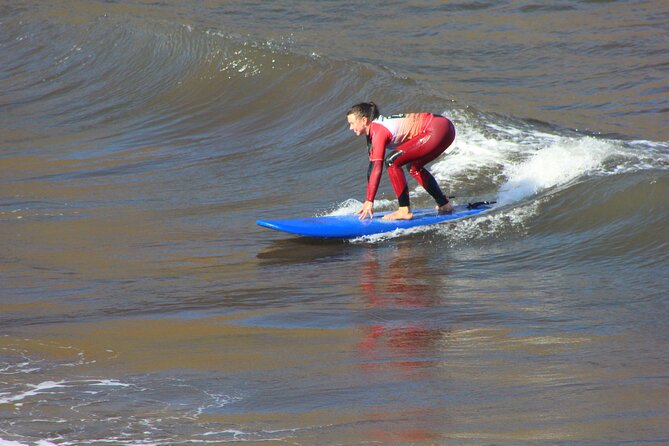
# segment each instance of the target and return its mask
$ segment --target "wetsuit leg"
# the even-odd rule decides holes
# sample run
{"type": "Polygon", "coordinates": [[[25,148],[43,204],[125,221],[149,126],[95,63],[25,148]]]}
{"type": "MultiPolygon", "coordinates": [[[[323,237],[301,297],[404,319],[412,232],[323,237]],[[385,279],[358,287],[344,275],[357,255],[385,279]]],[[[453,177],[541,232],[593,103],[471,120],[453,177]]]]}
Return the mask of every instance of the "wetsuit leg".
{"type": "Polygon", "coordinates": [[[410,173],[417,181],[434,199],[438,206],[442,206],[448,203],[449,201],[443,193],[433,175],[423,167],[417,170],[412,166],[410,173]]]}
{"type": "Polygon", "coordinates": [[[406,207],[410,206],[409,192],[408,187],[404,173],[402,169],[402,164],[396,163],[397,159],[403,155],[403,152],[398,150],[392,152],[385,158],[385,162],[393,189],[396,195],[400,207],[406,207]]]}

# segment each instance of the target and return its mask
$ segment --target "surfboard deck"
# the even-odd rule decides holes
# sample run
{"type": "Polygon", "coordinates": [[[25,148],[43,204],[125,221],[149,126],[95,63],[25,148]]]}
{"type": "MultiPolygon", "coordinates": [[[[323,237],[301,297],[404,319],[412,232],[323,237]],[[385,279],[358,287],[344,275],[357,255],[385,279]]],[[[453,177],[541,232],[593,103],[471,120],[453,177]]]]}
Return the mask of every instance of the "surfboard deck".
{"type": "Polygon", "coordinates": [[[374,218],[361,220],[358,215],[327,216],[291,219],[277,220],[257,220],[256,223],[260,226],[304,237],[339,239],[347,239],[389,232],[399,229],[404,229],[437,224],[469,217],[482,213],[492,208],[492,203],[484,202],[474,203],[474,204],[454,206],[453,212],[449,214],[439,214],[434,208],[413,210],[414,218],[410,220],[403,220],[391,221],[383,220],[383,216],[392,211],[374,213],[374,218]]]}

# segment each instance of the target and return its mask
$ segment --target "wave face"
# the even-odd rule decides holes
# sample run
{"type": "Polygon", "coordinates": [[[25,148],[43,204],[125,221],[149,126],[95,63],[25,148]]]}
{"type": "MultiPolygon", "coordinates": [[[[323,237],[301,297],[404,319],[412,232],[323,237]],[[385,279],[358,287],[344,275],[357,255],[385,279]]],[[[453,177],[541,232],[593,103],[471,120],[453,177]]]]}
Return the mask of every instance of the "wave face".
{"type": "MultiPolygon", "coordinates": [[[[583,1],[547,6],[525,1],[371,3],[365,8],[333,1],[262,2],[11,1],[0,6],[0,326],[0,445],[181,444],[228,442],[430,444],[459,442],[507,444],[570,443],[594,444],[665,443],[667,358],[666,301],[669,266],[669,157],[665,27],[669,12],[662,2],[583,1]],[[456,202],[497,201],[494,211],[459,222],[342,242],[304,241],[255,227],[256,218],[355,213],[365,195],[366,143],[348,130],[344,112],[356,102],[374,100],[385,114],[426,110],[451,117],[458,130],[456,142],[428,168],[456,202]]],[[[382,211],[397,206],[386,177],[375,206],[382,211]]],[[[432,206],[431,198],[409,178],[413,206],[432,206]]]]}

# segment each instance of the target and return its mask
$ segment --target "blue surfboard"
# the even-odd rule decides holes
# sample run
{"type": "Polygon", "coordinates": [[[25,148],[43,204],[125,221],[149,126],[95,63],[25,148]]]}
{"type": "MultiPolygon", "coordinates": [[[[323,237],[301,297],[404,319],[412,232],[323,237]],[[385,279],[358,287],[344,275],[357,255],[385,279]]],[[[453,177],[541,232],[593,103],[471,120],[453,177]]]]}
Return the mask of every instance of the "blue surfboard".
{"type": "Polygon", "coordinates": [[[439,214],[434,208],[413,210],[413,220],[384,221],[383,216],[391,212],[376,212],[373,219],[360,220],[358,215],[327,216],[279,220],[256,220],[258,225],[284,232],[306,237],[342,239],[347,239],[389,232],[399,229],[404,229],[437,224],[473,216],[491,209],[493,202],[479,202],[474,204],[455,206],[453,212],[449,214],[439,214]]]}

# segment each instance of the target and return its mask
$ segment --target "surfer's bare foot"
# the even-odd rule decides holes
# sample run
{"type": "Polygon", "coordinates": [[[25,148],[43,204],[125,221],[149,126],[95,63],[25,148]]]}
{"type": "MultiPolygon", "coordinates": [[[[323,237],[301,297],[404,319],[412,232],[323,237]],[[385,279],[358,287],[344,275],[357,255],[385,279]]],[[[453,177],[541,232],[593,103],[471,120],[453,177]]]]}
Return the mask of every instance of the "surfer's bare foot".
{"type": "Polygon", "coordinates": [[[441,206],[437,206],[436,208],[439,214],[447,214],[452,212],[453,210],[453,208],[450,202],[441,206]]]}
{"type": "Polygon", "coordinates": [[[408,207],[401,207],[396,211],[383,217],[384,220],[410,220],[414,217],[412,213],[408,207]]]}

